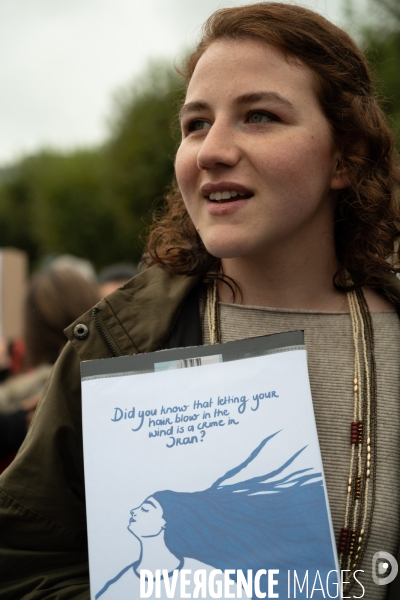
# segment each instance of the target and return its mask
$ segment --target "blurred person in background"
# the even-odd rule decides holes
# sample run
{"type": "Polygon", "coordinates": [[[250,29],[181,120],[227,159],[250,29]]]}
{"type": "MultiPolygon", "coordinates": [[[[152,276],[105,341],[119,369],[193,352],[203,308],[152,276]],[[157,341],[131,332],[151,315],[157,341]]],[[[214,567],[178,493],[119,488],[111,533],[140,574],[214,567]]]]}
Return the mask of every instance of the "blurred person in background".
{"type": "Polygon", "coordinates": [[[99,272],[98,281],[100,288],[100,296],[104,297],[111,293],[126,283],[137,274],[138,270],[134,264],[130,263],[116,263],[106,267],[99,272]]]}
{"type": "Polygon", "coordinates": [[[97,282],[97,278],[95,269],[91,261],[71,254],[60,254],[62,255],[53,256],[45,260],[44,267],[46,267],[58,270],[67,268],[79,273],[85,279],[92,282],[97,282]]]}
{"type": "Polygon", "coordinates": [[[63,331],[70,323],[99,300],[99,292],[97,284],[84,277],[78,272],[68,267],[58,268],[51,267],[34,275],[30,284],[26,299],[25,312],[25,334],[27,361],[30,366],[37,367],[45,363],[53,365],[66,342],[63,331]]]}
{"type": "Polygon", "coordinates": [[[48,377],[66,341],[63,331],[71,322],[97,302],[100,298],[98,285],[67,265],[47,268],[34,274],[30,282],[25,300],[24,315],[24,335],[26,347],[26,372],[10,378],[0,386],[0,472],[11,461],[23,440],[48,377]]]}
{"type": "Polygon", "coordinates": [[[11,357],[9,349],[9,345],[4,339],[0,338],[0,383],[7,379],[10,373],[11,357]]]}

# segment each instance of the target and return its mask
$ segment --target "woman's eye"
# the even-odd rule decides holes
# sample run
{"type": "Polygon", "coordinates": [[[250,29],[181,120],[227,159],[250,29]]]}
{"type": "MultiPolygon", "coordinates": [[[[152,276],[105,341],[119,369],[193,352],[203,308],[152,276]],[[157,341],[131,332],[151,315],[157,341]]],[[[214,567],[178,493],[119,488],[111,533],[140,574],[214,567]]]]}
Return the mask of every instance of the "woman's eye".
{"type": "Polygon", "coordinates": [[[277,121],[278,119],[276,116],[271,113],[259,111],[254,111],[249,114],[248,118],[248,122],[255,124],[268,122],[273,121],[277,121]]]}
{"type": "Polygon", "coordinates": [[[141,506],[141,511],[145,513],[148,513],[150,511],[148,510],[147,510],[142,507],[141,506]]]}
{"type": "Polygon", "coordinates": [[[190,122],[187,127],[188,132],[192,132],[199,131],[210,128],[210,124],[206,121],[199,119],[195,119],[190,122]]]}

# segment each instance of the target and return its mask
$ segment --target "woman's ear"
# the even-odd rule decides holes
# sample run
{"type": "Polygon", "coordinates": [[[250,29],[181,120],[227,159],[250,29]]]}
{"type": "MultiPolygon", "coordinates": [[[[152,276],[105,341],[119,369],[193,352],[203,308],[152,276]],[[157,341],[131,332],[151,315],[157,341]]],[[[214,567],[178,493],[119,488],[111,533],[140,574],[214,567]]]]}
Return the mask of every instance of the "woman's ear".
{"type": "Polygon", "coordinates": [[[347,170],[343,163],[341,156],[338,156],[334,172],[332,176],[330,188],[333,190],[338,190],[343,189],[349,186],[350,182],[347,174],[347,170]]]}

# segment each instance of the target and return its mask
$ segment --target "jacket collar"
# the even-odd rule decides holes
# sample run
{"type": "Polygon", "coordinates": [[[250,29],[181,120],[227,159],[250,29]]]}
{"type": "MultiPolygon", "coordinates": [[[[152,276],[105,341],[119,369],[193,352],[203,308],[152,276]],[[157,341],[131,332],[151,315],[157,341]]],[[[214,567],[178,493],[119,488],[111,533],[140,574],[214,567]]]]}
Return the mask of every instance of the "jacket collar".
{"type": "Polygon", "coordinates": [[[183,276],[170,274],[160,267],[155,266],[136,276],[121,288],[100,301],[95,307],[98,311],[95,319],[92,308],[64,330],[66,335],[82,360],[90,360],[96,358],[107,358],[113,355],[99,329],[99,325],[104,328],[111,343],[120,355],[148,352],[163,348],[179,315],[185,299],[189,293],[200,280],[201,276],[183,276]],[[87,336],[83,339],[78,339],[73,332],[78,323],[88,327],[87,336]]]}

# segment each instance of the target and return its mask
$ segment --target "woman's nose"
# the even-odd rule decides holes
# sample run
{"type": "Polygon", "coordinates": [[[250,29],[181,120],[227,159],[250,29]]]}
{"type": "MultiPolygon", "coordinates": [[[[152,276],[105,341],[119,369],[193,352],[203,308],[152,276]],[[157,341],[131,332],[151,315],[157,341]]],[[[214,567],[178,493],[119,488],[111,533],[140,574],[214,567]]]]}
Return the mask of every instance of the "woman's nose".
{"type": "Polygon", "coordinates": [[[215,121],[212,125],[205,137],[197,156],[197,165],[200,170],[207,170],[222,166],[232,167],[239,161],[241,154],[236,138],[235,131],[227,124],[222,122],[215,121]]]}
{"type": "Polygon", "coordinates": [[[130,512],[131,516],[134,517],[135,515],[135,509],[132,509],[130,512]]]}

